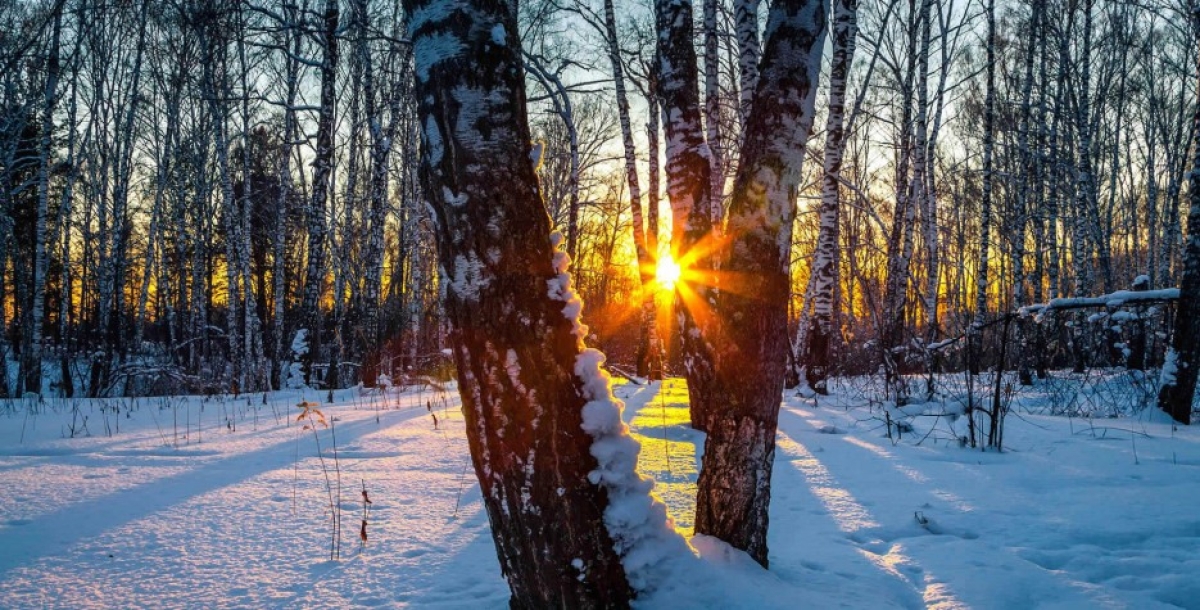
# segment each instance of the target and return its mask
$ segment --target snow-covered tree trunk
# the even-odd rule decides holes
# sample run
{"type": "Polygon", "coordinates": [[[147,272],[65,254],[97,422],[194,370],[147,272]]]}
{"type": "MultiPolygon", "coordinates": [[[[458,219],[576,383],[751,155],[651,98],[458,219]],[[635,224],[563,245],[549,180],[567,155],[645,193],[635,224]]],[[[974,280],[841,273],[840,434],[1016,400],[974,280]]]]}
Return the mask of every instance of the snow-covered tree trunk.
{"type": "Polygon", "coordinates": [[[321,345],[322,327],[319,300],[327,271],[326,267],[327,233],[326,209],[333,163],[333,140],[338,50],[339,7],[337,0],[326,0],[323,15],[323,25],[321,37],[323,53],[320,70],[321,76],[321,87],[316,148],[313,164],[312,191],[307,210],[308,240],[308,262],[305,274],[305,286],[300,312],[301,328],[309,329],[310,349],[303,359],[306,383],[312,384],[313,364],[321,345]]]}
{"type": "MultiPolygon", "coordinates": [[[[930,145],[930,125],[928,76],[931,47],[931,0],[921,0],[921,7],[918,13],[919,42],[916,47],[918,55],[915,82],[917,98],[913,129],[913,171],[909,189],[911,205],[919,209],[921,217],[922,237],[926,257],[926,275],[922,293],[926,321],[925,345],[937,341],[938,325],[939,254],[938,225],[936,202],[929,193],[933,163],[931,157],[935,147],[930,145]]],[[[935,353],[925,349],[927,377],[926,396],[932,398],[934,389],[933,374],[935,367],[935,353]]]]}
{"type": "Polygon", "coordinates": [[[907,400],[907,386],[899,369],[899,357],[904,349],[903,335],[913,247],[912,237],[918,203],[912,201],[910,188],[913,145],[912,141],[913,91],[917,69],[918,17],[915,13],[910,15],[906,30],[908,43],[906,63],[900,84],[901,105],[900,120],[896,126],[898,145],[895,179],[896,202],[887,242],[887,259],[880,332],[880,353],[888,395],[899,404],[907,400]]]}
{"type": "MultiPolygon", "coordinates": [[[[1034,157],[1030,143],[1030,136],[1033,129],[1033,112],[1032,97],[1034,78],[1034,63],[1037,46],[1032,38],[1028,42],[1024,57],[1023,74],[1022,78],[1020,115],[1018,127],[1018,157],[1021,164],[1020,169],[1023,179],[1016,195],[1017,210],[1011,215],[1014,226],[1011,237],[1011,262],[1013,278],[1012,296],[1013,300],[1012,309],[1019,309],[1025,305],[1025,294],[1027,278],[1025,266],[1025,244],[1032,206],[1031,202],[1037,189],[1034,157]]],[[[1023,385],[1032,385],[1033,353],[1028,343],[1029,326],[1025,318],[1017,319],[1015,345],[1018,352],[1017,363],[1019,382],[1023,385]]],[[[1040,17],[1039,2],[1035,1],[1031,4],[1030,31],[1036,33],[1040,17]]]]}
{"type": "Polygon", "coordinates": [[[557,250],[532,163],[518,28],[514,4],[477,0],[405,0],[413,46],[423,152],[422,173],[433,216],[453,349],[471,453],[503,574],[508,579],[514,608],[627,606],[632,592],[653,585],[652,567],[622,566],[621,557],[663,551],[680,540],[666,532],[665,509],[646,495],[650,486],[635,473],[637,448],[620,419],[620,405],[612,397],[601,353],[583,347],[587,329],[578,321],[582,304],[572,289],[566,253],[557,250]]]}
{"type": "Polygon", "coordinates": [[[808,326],[802,359],[809,386],[818,393],[825,394],[834,332],[833,317],[836,305],[835,296],[839,282],[840,249],[839,200],[842,161],[845,148],[844,115],[847,83],[854,56],[857,31],[857,0],[836,0],[832,6],[833,37],[824,150],[821,198],[819,209],[819,231],[812,273],[814,277],[812,288],[813,322],[808,326]]]}
{"type": "MultiPolygon", "coordinates": [[[[1158,406],[1176,421],[1185,424],[1190,424],[1196,384],[1200,368],[1200,86],[1198,84],[1191,133],[1193,155],[1188,194],[1189,205],[1187,221],[1187,236],[1184,247],[1179,299],[1175,319],[1175,326],[1170,349],[1163,365],[1162,376],[1163,383],[1158,398],[1158,406]]],[[[1193,5],[1191,17],[1193,40],[1200,45],[1200,5],[1193,5]]]]}
{"type": "Polygon", "coordinates": [[[242,357],[244,369],[239,387],[243,392],[261,389],[266,385],[263,357],[262,327],[253,290],[252,257],[252,230],[253,198],[251,174],[251,157],[252,115],[250,107],[251,87],[249,82],[251,69],[247,52],[247,40],[246,6],[238,5],[238,26],[237,49],[239,60],[241,93],[240,97],[242,138],[242,190],[238,217],[234,219],[238,227],[237,243],[238,278],[242,285],[241,295],[244,324],[243,333],[242,357]]]}
{"type": "Polygon", "coordinates": [[[691,0],[655,0],[655,11],[657,38],[657,85],[665,119],[667,190],[673,214],[671,249],[673,258],[689,269],[693,281],[677,284],[679,297],[676,307],[685,371],[690,394],[691,422],[694,428],[704,431],[710,406],[706,399],[712,378],[712,356],[705,321],[713,317],[707,312],[692,309],[711,308],[714,290],[712,244],[706,243],[711,233],[711,174],[710,153],[702,130],[697,60],[693,39],[693,13],[691,0]]]}
{"type": "MultiPolygon", "coordinates": [[[[1060,144],[1060,140],[1065,140],[1061,133],[1064,129],[1067,78],[1069,62],[1068,47],[1068,38],[1065,34],[1060,41],[1058,52],[1058,65],[1053,98],[1053,112],[1049,124],[1047,156],[1052,165],[1048,181],[1045,208],[1047,220],[1047,269],[1048,299],[1054,299],[1060,297],[1062,280],[1061,275],[1059,233],[1060,201],[1060,190],[1067,181],[1066,163],[1062,157],[1062,149],[1066,147],[1060,144]]],[[[1069,32],[1072,21],[1069,17],[1066,32],[1069,32]]]]}
{"type": "MultiPolygon", "coordinates": [[[[1091,248],[1101,246],[1088,241],[1097,241],[1091,230],[1090,217],[1093,201],[1092,197],[1091,154],[1092,149],[1089,108],[1092,25],[1092,0],[1085,0],[1083,4],[1084,16],[1083,41],[1079,62],[1081,83],[1076,104],[1075,124],[1078,136],[1075,195],[1072,229],[1071,253],[1075,274],[1073,293],[1076,298],[1089,296],[1093,286],[1091,270],[1091,248]]],[[[1084,372],[1087,360],[1087,316],[1083,312],[1075,314],[1071,331],[1075,373],[1084,372]]]]}
{"type": "Polygon", "coordinates": [[[717,296],[717,325],[713,345],[717,373],[704,401],[721,408],[708,414],[708,434],[697,491],[696,532],[717,537],[744,551],[765,567],[768,562],[767,529],[776,431],[788,349],[787,316],[790,293],[790,258],[796,194],[814,113],[814,105],[826,27],[825,5],[821,0],[777,0],[770,8],[759,78],[743,144],[731,200],[728,223],[729,243],[721,248],[721,268],[730,272],[729,287],[717,296]]]}
{"type": "MultiPolygon", "coordinates": [[[[65,123],[68,128],[66,162],[69,168],[60,197],[58,235],[49,243],[61,243],[62,273],[59,290],[59,297],[62,304],[58,322],[60,342],[62,349],[60,356],[60,386],[63,397],[72,398],[75,394],[75,385],[73,373],[70,364],[74,355],[71,351],[70,332],[74,321],[71,314],[71,296],[73,292],[73,282],[71,248],[72,238],[71,221],[75,186],[79,173],[77,165],[77,126],[79,88],[78,83],[78,69],[72,73],[71,84],[71,94],[65,123]]],[[[0,384],[5,384],[5,375],[0,376],[0,384]]],[[[0,247],[0,260],[4,259],[0,247]]],[[[0,354],[4,351],[0,343],[0,354]]],[[[7,391],[6,387],[0,391],[7,391]]]]}
{"type": "Polygon", "coordinates": [[[1148,275],[1151,286],[1159,286],[1159,262],[1161,233],[1160,222],[1159,180],[1157,156],[1159,141],[1156,120],[1157,109],[1160,105],[1154,85],[1156,72],[1153,47],[1150,48],[1146,71],[1146,78],[1148,97],[1148,104],[1152,110],[1144,115],[1142,125],[1145,135],[1147,173],[1144,178],[1146,187],[1146,204],[1148,225],[1147,229],[1147,262],[1145,271],[1148,275]]]}

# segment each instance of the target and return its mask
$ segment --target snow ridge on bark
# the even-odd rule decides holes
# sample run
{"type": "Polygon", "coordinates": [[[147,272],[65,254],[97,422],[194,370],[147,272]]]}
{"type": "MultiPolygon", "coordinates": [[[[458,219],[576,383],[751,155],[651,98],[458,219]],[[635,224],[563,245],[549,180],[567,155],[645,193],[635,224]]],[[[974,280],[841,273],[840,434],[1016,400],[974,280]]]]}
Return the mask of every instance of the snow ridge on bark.
{"type": "Polygon", "coordinates": [[[599,465],[587,475],[591,482],[604,488],[608,495],[609,504],[604,513],[606,527],[624,567],[630,586],[641,595],[651,593],[669,579],[673,559],[694,557],[694,553],[682,536],[678,534],[663,502],[653,494],[654,480],[637,473],[637,464],[641,446],[632,436],[622,418],[624,403],[613,395],[611,377],[603,368],[606,358],[601,351],[583,345],[589,329],[581,320],[583,301],[573,287],[569,271],[570,259],[566,252],[559,249],[564,239],[557,231],[550,237],[555,249],[553,262],[557,277],[548,281],[550,297],[565,302],[563,314],[570,320],[581,351],[577,357],[573,369],[581,384],[581,393],[587,401],[582,410],[582,428],[594,439],[590,451],[599,465]]]}

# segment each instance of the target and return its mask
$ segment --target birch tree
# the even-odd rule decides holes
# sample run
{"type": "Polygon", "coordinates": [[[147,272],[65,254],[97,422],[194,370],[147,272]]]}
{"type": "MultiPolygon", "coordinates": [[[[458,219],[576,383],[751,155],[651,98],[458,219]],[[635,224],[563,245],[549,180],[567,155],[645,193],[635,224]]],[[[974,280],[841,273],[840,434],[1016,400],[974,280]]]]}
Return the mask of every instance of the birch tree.
{"type": "Polygon", "coordinates": [[[333,139],[338,51],[339,6],[337,0],[326,0],[322,16],[321,42],[323,57],[320,63],[321,82],[315,155],[313,163],[312,190],[306,211],[308,233],[307,242],[308,261],[305,274],[304,290],[300,316],[302,327],[308,329],[309,347],[303,358],[306,382],[311,384],[314,379],[312,369],[321,344],[322,319],[319,302],[327,271],[325,267],[327,247],[327,205],[333,161],[333,139]]]}
{"type": "Polygon", "coordinates": [[[612,397],[601,354],[584,346],[587,329],[578,321],[582,304],[572,288],[568,256],[557,248],[540,195],[532,161],[517,22],[514,5],[467,0],[405,0],[413,44],[423,152],[423,181],[433,209],[455,363],[464,405],[469,444],[502,569],[512,592],[512,607],[618,607],[627,605],[634,590],[644,590],[653,579],[645,567],[623,566],[622,557],[661,545],[683,544],[666,526],[665,509],[647,496],[650,485],[635,473],[637,446],[620,420],[620,405],[612,397]]]}
{"type": "MultiPolygon", "coordinates": [[[[62,25],[62,2],[53,9],[53,27],[46,60],[46,76],[43,95],[42,121],[40,131],[36,223],[34,230],[34,248],[32,302],[29,318],[28,341],[22,357],[22,376],[24,380],[24,391],[42,395],[43,328],[45,307],[46,279],[48,257],[46,240],[50,190],[51,143],[54,131],[54,114],[58,99],[58,84],[60,73],[60,48],[62,25]]],[[[0,359],[0,365],[7,366],[4,361],[0,359]]]]}
{"type": "MultiPolygon", "coordinates": [[[[790,252],[796,193],[813,111],[825,25],[824,4],[805,0],[778,1],[769,10],[766,42],[739,158],[726,232],[730,239],[715,248],[720,260],[716,267],[729,274],[716,291],[690,286],[682,301],[685,352],[693,425],[708,432],[697,496],[696,532],[719,537],[767,566],[766,539],[775,433],[784,379],[784,358],[789,346],[786,321],[790,291],[790,252]]],[[[706,206],[711,205],[709,152],[700,129],[696,59],[691,40],[691,3],[663,1],[656,3],[660,83],[667,122],[669,192],[676,224],[672,246],[702,279],[698,282],[712,281],[714,265],[697,252],[714,229],[706,206]]]]}
{"type": "Polygon", "coordinates": [[[844,115],[847,83],[854,55],[857,32],[857,0],[837,0],[833,5],[832,24],[833,38],[826,121],[821,193],[819,210],[820,226],[812,273],[815,278],[812,289],[813,321],[808,328],[804,362],[807,383],[815,392],[827,394],[826,384],[833,338],[833,315],[836,304],[834,299],[840,279],[839,269],[840,259],[839,201],[842,160],[845,146],[844,115]]]}

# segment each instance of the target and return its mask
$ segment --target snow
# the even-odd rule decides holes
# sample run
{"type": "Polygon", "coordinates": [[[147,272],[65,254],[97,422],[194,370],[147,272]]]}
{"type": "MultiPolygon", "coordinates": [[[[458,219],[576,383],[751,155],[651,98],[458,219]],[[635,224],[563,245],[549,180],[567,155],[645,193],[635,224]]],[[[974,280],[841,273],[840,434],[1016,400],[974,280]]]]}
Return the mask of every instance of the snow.
{"type": "Polygon", "coordinates": [[[291,350],[293,357],[298,358],[308,353],[309,349],[307,338],[308,329],[298,329],[291,345],[291,350]]]}
{"type": "Polygon", "coordinates": [[[665,505],[652,492],[655,482],[638,473],[639,442],[631,436],[622,418],[624,404],[613,396],[611,376],[602,368],[606,357],[599,350],[584,347],[588,329],[581,321],[582,300],[572,287],[569,255],[558,249],[563,241],[561,233],[555,232],[549,237],[554,251],[553,268],[558,277],[548,280],[550,298],[566,302],[562,312],[571,323],[580,349],[573,371],[580,382],[582,395],[587,401],[582,410],[582,429],[594,439],[589,451],[599,465],[587,475],[590,483],[604,487],[609,501],[604,516],[606,528],[613,540],[630,585],[635,591],[643,594],[652,592],[668,580],[677,563],[693,557],[687,542],[674,531],[674,524],[665,505]]]}
{"type": "MultiPolygon", "coordinates": [[[[0,607],[150,607],[408,607],[505,608],[509,600],[468,456],[459,398],[451,383],[445,392],[396,387],[391,392],[342,390],[326,405],[323,392],[288,391],[262,396],[0,402],[0,607]],[[297,402],[316,400],[334,428],[316,430],[327,465],[332,465],[334,436],[342,480],[343,558],[329,561],[330,511],[313,433],[294,422],[297,402]],[[357,539],[363,483],[373,501],[365,548],[357,539]],[[86,434],[67,436],[86,417],[86,434]],[[425,404],[434,405],[436,428],[425,404]]],[[[664,562],[662,580],[636,604],[644,608],[1193,608],[1200,597],[1200,518],[1193,509],[1200,499],[1200,429],[1174,426],[1151,407],[1138,415],[1099,411],[1143,391],[1132,373],[1113,373],[1092,384],[1095,418],[1055,416],[1060,394],[1082,387],[1066,374],[1017,391],[1002,453],[961,448],[954,437],[965,429],[965,418],[933,415],[958,412],[955,386],[942,387],[938,402],[906,406],[892,415],[908,418],[915,431],[894,442],[886,437],[880,410],[868,407],[869,383],[831,379],[831,396],[783,400],[772,489],[769,572],[718,540],[695,535],[690,550],[664,562]]],[[[644,563],[692,532],[696,471],[705,436],[689,428],[683,380],[610,387],[595,352],[585,352],[577,365],[599,403],[588,420],[610,431],[626,427],[641,446],[637,470],[652,479],[681,536],[645,545],[644,563]]],[[[586,570],[588,557],[579,557],[571,567],[586,570]]]]}
{"type": "Polygon", "coordinates": [[[440,164],[444,156],[444,146],[441,132],[433,116],[431,115],[425,118],[425,124],[423,132],[425,139],[426,146],[425,150],[429,156],[430,164],[433,166],[440,164]]]}
{"type": "Polygon", "coordinates": [[[1176,376],[1178,371],[1178,355],[1172,346],[1166,353],[1160,375],[1160,387],[1174,386],[1177,380],[1176,376]]]}
{"type": "MultiPolygon", "coordinates": [[[[430,76],[430,70],[444,61],[460,56],[465,48],[463,41],[456,35],[446,32],[434,32],[426,35],[414,36],[413,41],[414,62],[417,76],[421,81],[427,81],[430,76]]],[[[426,6],[450,5],[452,3],[430,3],[426,6]]],[[[410,22],[413,30],[417,28],[415,16],[410,22]]]]}
{"type": "Polygon", "coordinates": [[[469,302],[477,302],[480,297],[480,290],[490,285],[491,279],[484,271],[482,262],[471,252],[455,256],[454,267],[449,284],[449,289],[462,299],[469,302]]]}
{"type": "Polygon", "coordinates": [[[300,362],[301,358],[309,352],[309,346],[307,338],[308,329],[298,329],[295,335],[291,347],[292,361],[288,363],[283,367],[286,374],[284,381],[284,387],[295,390],[302,389],[306,387],[304,375],[303,364],[300,362]]]}
{"type": "Polygon", "coordinates": [[[496,24],[490,31],[492,43],[498,46],[505,46],[507,42],[506,32],[503,24],[496,24]]]}
{"type": "Polygon", "coordinates": [[[1180,292],[1178,288],[1169,288],[1165,289],[1139,291],[1121,290],[1095,297],[1055,298],[1046,303],[1036,304],[1020,308],[1019,313],[1024,316],[1039,314],[1048,310],[1093,307],[1118,307],[1139,302],[1173,300],[1178,299],[1180,292]]]}

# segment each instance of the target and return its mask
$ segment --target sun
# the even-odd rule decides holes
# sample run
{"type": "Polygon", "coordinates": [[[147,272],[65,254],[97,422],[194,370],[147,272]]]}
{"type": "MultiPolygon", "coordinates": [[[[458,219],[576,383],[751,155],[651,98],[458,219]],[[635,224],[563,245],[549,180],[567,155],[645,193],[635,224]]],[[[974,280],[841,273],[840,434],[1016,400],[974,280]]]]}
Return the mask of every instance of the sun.
{"type": "Polygon", "coordinates": [[[656,275],[657,282],[665,289],[673,289],[675,285],[680,279],[682,272],[680,265],[668,254],[660,257],[657,262],[656,275]]]}

